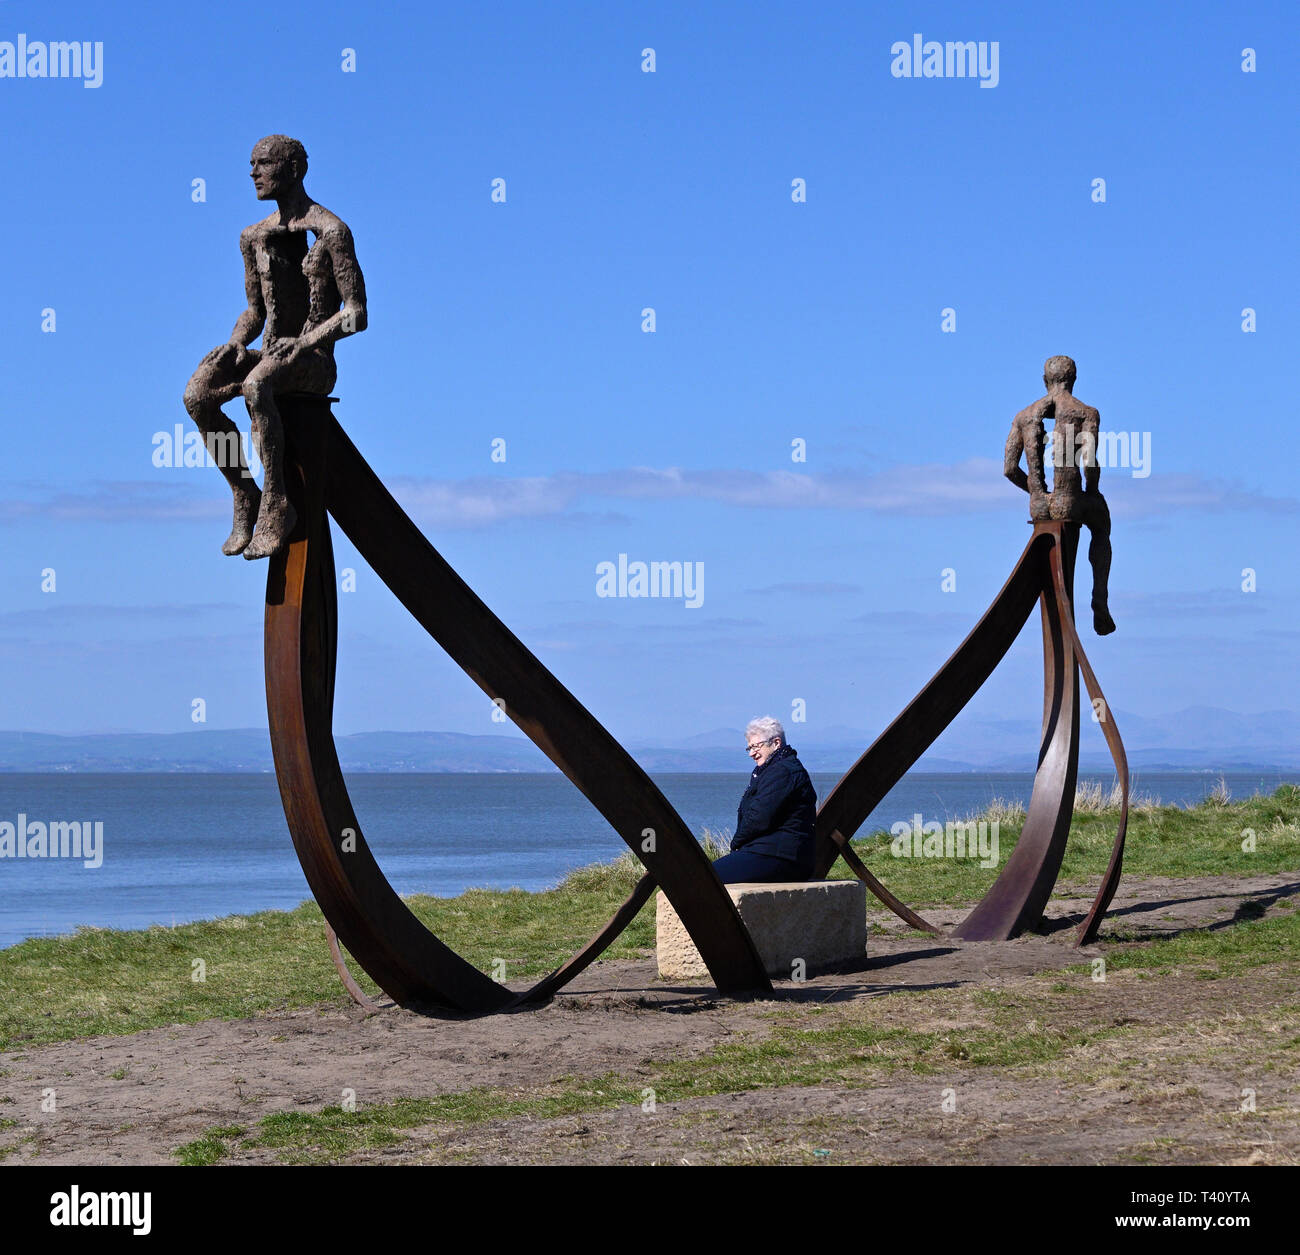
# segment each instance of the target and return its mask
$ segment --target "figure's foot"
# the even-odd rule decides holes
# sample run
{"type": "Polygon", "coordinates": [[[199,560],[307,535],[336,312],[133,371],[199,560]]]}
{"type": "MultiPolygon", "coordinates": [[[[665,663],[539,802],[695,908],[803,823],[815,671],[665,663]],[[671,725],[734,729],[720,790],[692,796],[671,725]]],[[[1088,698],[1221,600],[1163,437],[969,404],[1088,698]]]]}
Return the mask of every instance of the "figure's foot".
{"type": "Polygon", "coordinates": [[[255,524],[259,514],[261,497],[260,490],[253,486],[247,490],[234,492],[234,515],[231,533],[222,546],[223,555],[234,556],[245,551],[254,535],[255,524]]]}
{"type": "Polygon", "coordinates": [[[264,499],[252,540],[243,551],[245,559],[254,560],[273,555],[286,547],[297,520],[296,510],[285,498],[275,505],[268,505],[264,499]]]}
{"type": "Polygon", "coordinates": [[[1102,636],[1112,633],[1116,630],[1116,626],[1107,608],[1103,606],[1100,608],[1094,607],[1093,611],[1094,617],[1094,629],[1097,635],[1102,636]]]}

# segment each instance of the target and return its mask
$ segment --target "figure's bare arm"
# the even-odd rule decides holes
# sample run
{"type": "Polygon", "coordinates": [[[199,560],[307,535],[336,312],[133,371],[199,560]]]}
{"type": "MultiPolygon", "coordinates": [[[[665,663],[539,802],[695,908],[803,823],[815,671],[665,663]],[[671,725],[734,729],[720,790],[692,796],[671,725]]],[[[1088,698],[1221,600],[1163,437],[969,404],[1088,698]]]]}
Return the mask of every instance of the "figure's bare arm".
{"type": "Polygon", "coordinates": [[[246,347],[263,331],[266,315],[261,285],[256,268],[256,238],[255,229],[250,227],[241,232],[240,248],[244,263],[247,307],[239,316],[230,335],[230,343],[246,347]]]}
{"type": "Polygon", "coordinates": [[[304,347],[311,348],[330,343],[365,330],[368,324],[364,278],[356,258],[353,238],[349,228],[340,221],[336,220],[321,231],[321,237],[329,251],[334,277],[341,299],[341,308],[302,338],[304,347]]]}
{"type": "Polygon", "coordinates": [[[1044,458],[1045,433],[1041,413],[1036,413],[1026,422],[1027,436],[1024,440],[1028,487],[1032,502],[1048,493],[1045,477],[1044,458]]]}
{"type": "Polygon", "coordinates": [[[1020,465],[1024,445],[1019,415],[1014,420],[1004,449],[1004,476],[1022,490],[1028,492],[1029,486],[1027,477],[1020,465]]]}
{"type": "Polygon", "coordinates": [[[1099,491],[1100,468],[1097,456],[1097,447],[1099,438],[1100,422],[1099,411],[1091,409],[1083,421],[1082,428],[1084,439],[1084,456],[1081,460],[1084,468],[1084,483],[1085,491],[1099,491]]]}
{"type": "Polygon", "coordinates": [[[1043,457],[1044,436],[1043,421],[1046,410],[1044,401],[1040,400],[1022,410],[1014,417],[1004,454],[1004,474],[1014,484],[1034,497],[1046,493],[1043,457]],[[1020,469],[1020,459],[1022,452],[1025,459],[1027,472],[1020,469]]]}

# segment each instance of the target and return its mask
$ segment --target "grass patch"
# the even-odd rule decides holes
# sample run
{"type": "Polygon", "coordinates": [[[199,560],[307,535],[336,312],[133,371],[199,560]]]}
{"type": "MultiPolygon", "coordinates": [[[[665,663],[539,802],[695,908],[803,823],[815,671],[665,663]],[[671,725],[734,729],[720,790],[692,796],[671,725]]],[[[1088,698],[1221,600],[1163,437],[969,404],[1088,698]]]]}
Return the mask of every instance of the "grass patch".
{"type": "Polygon", "coordinates": [[[426,1098],[405,1098],[348,1111],[335,1105],[318,1112],[279,1112],[261,1119],[257,1132],[245,1137],[243,1129],[214,1129],[172,1153],[182,1165],[202,1166],[232,1153],[230,1143],[239,1138],[237,1150],[273,1149],[281,1162],[299,1164],[334,1163],[360,1153],[403,1144],[409,1130],[435,1125],[475,1125],[523,1116],[539,1119],[552,1119],[602,1108],[619,1108],[640,1100],[640,1091],[612,1074],[603,1078],[570,1078],[543,1091],[517,1094],[487,1086],[426,1098]]]}
{"type": "MultiPolygon", "coordinates": [[[[0,951],[0,1051],[99,1034],[119,1034],[212,1018],[244,1018],[275,1009],[348,1004],[325,948],[322,915],[313,902],[289,912],[269,912],[132,932],[84,928],[70,937],[34,939],[0,951]]],[[[413,896],[407,904],[439,937],[485,973],[503,959],[507,980],[539,977],[569,957],[602,925],[639,879],[642,865],[628,852],[612,862],[576,869],[556,888],[542,892],[471,890],[453,899],[413,896]]],[[[1192,808],[1152,806],[1131,815],[1124,875],[1182,877],[1268,873],[1300,868],[1300,788],[1288,784],[1269,796],[1235,802],[1216,799],[1192,808]],[[1255,833],[1255,852],[1242,851],[1243,832],[1255,833]]],[[[888,833],[854,842],[866,862],[902,899],[919,905],[973,902],[985,892],[998,872],[970,862],[892,857],[888,833]]],[[[1095,885],[1109,857],[1116,813],[1103,808],[1077,814],[1061,877],[1095,885]]],[[[639,957],[654,948],[653,900],[605,955],[611,958],[639,957]]],[[[1005,864],[1023,821],[1000,821],[1000,861],[1005,864]]],[[[372,994],[376,987],[353,965],[359,984],[372,994]]],[[[841,860],[831,875],[850,875],[841,860]]],[[[713,855],[722,848],[710,833],[713,855]]]]}
{"type": "MultiPolygon", "coordinates": [[[[1122,949],[1110,949],[1105,957],[1107,971],[1142,970],[1161,972],[1177,970],[1193,974],[1206,980],[1237,976],[1253,968],[1289,961],[1300,963],[1300,915],[1291,913],[1264,919],[1236,919],[1205,928],[1186,931],[1167,938],[1126,943],[1122,949]]],[[[1090,973],[1091,963],[1067,970],[1077,973],[1090,973]]]]}
{"type": "MultiPolygon", "coordinates": [[[[477,1088],[425,1098],[407,1098],[348,1111],[336,1106],[317,1112],[282,1112],[263,1118],[252,1131],[215,1129],[174,1153],[182,1163],[209,1163],[236,1152],[270,1150],[285,1163],[334,1163],[415,1141],[420,1148],[436,1144],[439,1131],[520,1119],[544,1120],[608,1109],[634,1112],[652,1089],[656,1103],[666,1104],[762,1089],[826,1085],[861,1088],[894,1074],[949,1076],[970,1069],[995,1069],[1029,1078],[1048,1074],[1088,1084],[1113,1075],[1132,1085],[1151,1056],[1151,1042],[1187,1038],[1187,1060],[1206,1061],[1209,1038],[1248,1056],[1255,1070],[1267,1073],[1277,1061],[1295,1061],[1299,1006],[1278,1006],[1263,1016],[1190,1020],[1180,1027],[1140,1022],[1116,1013],[1116,1005],[1077,998],[1080,989],[1091,989],[1089,964],[1039,975],[1017,989],[928,990],[898,995],[906,1002],[883,1006],[875,1001],[774,1010],[770,1035],[726,1042],[695,1058],[658,1060],[634,1078],[609,1072],[597,1077],[568,1077],[530,1089],[477,1088]]],[[[1289,917],[1244,922],[1210,933],[1191,933],[1116,949],[1107,956],[1108,968],[1182,969],[1193,974],[1206,963],[1224,977],[1265,966],[1291,981],[1300,966],[1300,919],[1289,917]]],[[[1198,1089],[1184,1085],[1180,1093],[1195,1097],[1198,1089]]]]}
{"type": "Polygon", "coordinates": [[[856,1010],[826,1028],[805,1028],[787,1024],[778,1026],[768,1040],[725,1044],[701,1059],[666,1062],[651,1082],[661,1102],[791,1085],[810,1086],[825,1084],[856,1086],[881,1075],[901,1071],[918,1075],[949,1074],[956,1068],[1018,1067],[1058,1060],[1068,1052],[1127,1031],[1125,1026],[1052,1026],[1025,1019],[1020,1007],[987,1023],[972,1023],[946,1030],[921,1030],[864,1021],[856,1010]]]}
{"type": "MultiPolygon", "coordinates": [[[[73,936],[33,939],[0,951],[0,1050],[102,1034],[123,1034],[171,1024],[188,1024],[211,1018],[243,1018],[270,1010],[348,1004],[327,952],[320,909],[306,902],[291,912],[275,911],[137,931],[81,928],[73,936]],[[202,960],[202,980],[196,980],[195,960],[202,960]]],[[[471,890],[451,900],[418,895],[405,900],[415,914],[443,940],[486,973],[498,958],[505,960],[506,979],[544,975],[584,944],[625,898],[641,873],[630,853],[612,863],[578,869],[555,889],[543,892],[471,890]]],[[[635,957],[654,946],[653,901],[607,952],[607,957],[635,957]]],[[[372,995],[378,988],[352,963],[358,982],[372,995]]]]}
{"type": "MultiPolygon", "coordinates": [[[[1125,878],[1235,876],[1279,873],[1300,868],[1300,786],[1287,784],[1269,794],[1231,802],[1218,790],[1194,807],[1164,806],[1150,800],[1130,810],[1124,858],[1125,878]],[[1254,850],[1249,852],[1242,845],[1253,834],[1254,850]]],[[[854,840],[853,847],[870,870],[909,905],[950,905],[976,901],[990,888],[1014,848],[1023,827],[1024,811],[997,800],[973,819],[998,822],[998,866],[982,869],[977,860],[899,857],[892,854],[890,833],[881,830],[854,840]]],[[[1119,815],[1112,796],[1097,787],[1082,798],[1074,817],[1059,879],[1061,883],[1082,882],[1093,892],[1108,863],[1119,815]]],[[[831,871],[832,878],[850,878],[850,871],[840,859],[831,871]]]]}
{"type": "Polygon", "coordinates": [[[227,1142],[242,1135],[247,1131],[241,1126],[223,1126],[211,1129],[201,1138],[176,1149],[173,1153],[182,1166],[210,1166],[227,1157],[230,1152],[227,1142]]]}
{"type": "Polygon", "coordinates": [[[1057,1060],[1069,1051],[1130,1030],[1122,1027],[1052,1029],[1019,1020],[1014,1031],[991,1025],[936,1032],[877,1026],[852,1020],[813,1030],[779,1023],[770,1039],[751,1043],[728,1043],[697,1059],[666,1062],[634,1082],[610,1072],[598,1078],[565,1078],[543,1089],[516,1093],[484,1087],[426,1098],[401,1099],[348,1112],[334,1105],[318,1113],[282,1112],[263,1118],[256,1133],[230,1146],[233,1137],[216,1129],[173,1152],[181,1164],[208,1165],[236,1150],[273,1149],[279,1162],[298,1164],[338,1163],[363,1153],[403,1145],[414,1130],[472,1126],[518,1118],[547,1120],[599,1110],[639,1108],[648,1087],[660,1104],[771,1087],[860,1084],[896,1069],[919,1074],[951,1073],[954,1068],[1015,1066],[1057,1060]]]}

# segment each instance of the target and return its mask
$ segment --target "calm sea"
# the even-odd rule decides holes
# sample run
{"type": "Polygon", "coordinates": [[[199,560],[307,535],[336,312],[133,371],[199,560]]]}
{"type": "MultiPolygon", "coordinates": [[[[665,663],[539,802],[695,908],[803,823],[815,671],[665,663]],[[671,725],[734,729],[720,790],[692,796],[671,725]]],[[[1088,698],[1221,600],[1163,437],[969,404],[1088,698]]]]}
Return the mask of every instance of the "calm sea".
{"type": "MultiPolygon", "coordinates": [[[[274,776],[251,774],[0,774],[0,822],[100,821],[103,825],[102,864],[91,868],[71,859],[0,859],[0,948],[29,937],[67,933],[82,924],[126,929],[295,906],[310,895],[289,838],[274,776]]],[[[559,774],[353,774],[347,783],[367,840],[397,892],[454,896],[468,887],[518,887],[533,890],[555,885],[571,868],[615,857],[626,847],[579,793],[559,774]]],[[[917,774],[907,776],[873,813],[864,831],[922,814],[925,821],[966,817],[996,798],[1027,800],[1033,782],[1029,774],[917,774]]],[[[693,831],[732,829],[746,773],[730,775],[680,774],[656,776],[656,781],[693,831]]],[[[1152,773],[1134,778],[1135,792],[1155,795],[1166,803],[1195,803],[1214,787],[1218,775],[1152,773]]],[[[1234,798],[1272,790],[1283,780],[1277,775],[1236,773],[1225,777],[1234,798]]],[[[830,791],[838,777],[813,775],[820,798],[830,791]]]]}

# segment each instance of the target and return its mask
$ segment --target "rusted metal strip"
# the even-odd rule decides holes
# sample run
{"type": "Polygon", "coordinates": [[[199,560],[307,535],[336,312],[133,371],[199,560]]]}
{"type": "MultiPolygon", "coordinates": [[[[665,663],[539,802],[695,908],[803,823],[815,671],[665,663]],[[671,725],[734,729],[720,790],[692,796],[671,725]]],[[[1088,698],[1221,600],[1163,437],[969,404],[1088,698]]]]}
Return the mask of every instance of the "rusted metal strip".
{"type": "Polygon", "coordinates": [[[645,865],[678,912],[720,991],[771,989],[761,959],[732,902],[691,831],[636,761],[479,599],[407,517],[334,419],[330,419],[327,499],[329,510],[378,576],[447,653],[582,792],[645,865]]]}
{"type": "Polygon", "coordinates": [[[943,936],[942,929],[926,920],[897,898],[874,876],[861,860],[850,844],[845,843],[840,852],[847,865],[878,899],[899,917],[915,928],[935,936],[943,936]]]}
{"type": "MultiPolygon", "coordinates": [[[[760,958],[731,901],[689,829],[635,761],[484,605],[410,522],[339,427],[323,398],[283,397],[287,480],[299,519],[290,547],[272,560],[268,574],[266,634],[268,712],[282,800],[304,872],[328,921],[359,964],[399,1004],[430,1002],[479,1013],[516,1005],[519,997],[465,962],[418,921],[388,884],[364,841],[338,765],[331,726],[337,624],[327,506],[377,573],[431,635],[572,780],[649,868],[687,926],[720,991],[770,990],[760,958]]],[[[621,910],[595,940],[542,984],[552,990],[581,970],[620,929],[621,910]]]]}
{"type": "MultiPolygon", "coordinates": [[[[500,1010],[546,999],[590,964],[631,923],[659,882],[690,932],[720,990],[771,989],[752,941],[690,831],[637,764],[485,606],[411,523],[338,426],[323,398],[283,398],[290,490],[300,517],[290,548],[270,562],[267,600],[267,688],[273,747],[285,810],[304,871],[325,914],[332,956],[348,991],[362,1006],[374,1006],[350,977],[338,939],[399,1004],[432,1002],[472,1011],[500,1010]],[[431,934],[394,893],[367,848],[347,795],[331,733],[337,638],[337,612],[327,507],[387,585],[442,647],[587,796],[649,868],[630,896],[584,948],[530,990],[516,995],[477,971],[431,934]]],[[[840,856],[881,901],[912,926],[938,936],[939,929],[905,906],[874,877],[848,843],[864,819],[977,691],[1014,640],[1037,599],[1042,603],[1045,662],[1043,745],[1030,808],[1018,847],[990,892],[953,935],[968,938],[1013,936],[1038,920],[1057,873],[1069,828],[1078,751],[1078,658],[1092,697],[1102,696],[1074,629],[1071,600],[1078,525],[1038,524],[1012,574],[980,622],[935,677],[839,782],[817,814],[818,877],[840,856]]],[[[1105,732],[1123,787],[1121,822],[1106,876],[1077,944],[1090,940],[1117,887],[1128,811],[1128,771],[1121,741],[1108,712],[1105,732]]]]}
{"type": "Polygon", "coordinates": [[[825,878],[836,858],[842,856],[875,896],[910,925],[939,936],[940,930],[898,901],[852,854],[849,842],[870,813],[967,704],[1013,644],[1047,582],[1046,553],[1053,541],[1035,531],[1001,590],[973,630],[915,698],[846,773],[818,810],[816,878],[825,878]]]}
{"type": "Polygon", "coordinates": [[[996,882],[951,936],[967,940],[1005,940],[1038,925],[1059,871],[1069,833],[1076,784],[1079,735],[1079,686],[1073,642],[1065,626],[1072,621],[1072,592],[1074,563],[1078,539],[1078,523],[1045,522],[1035,525],[1035,537],[1048,537],[1050,547],[1041,598],[1044,651],[1044,737],[1027,815],[1018,842],[996,882]]]}
{"type": "Polygon", "coordinates": [[[332,601],[334,571],[324,500],[329,406],[322,398],[284,397],[278,398],[287,436],[285,466],[290,495],[299,517],[289,548],[269,560],[265,627],[266,683],[272,749],[288,826],[306,878],[327,920],[360,966],[400,1005],[432,1003],[478,1012],[502,1009],[514,996],[459,957],[424,927],[390,886],[365,843],[338,764],[331,728],[336,633],[332,601]]]}
{"type": "Polygon", "coordinates": [[[545,1001],[574,978],[611,945],[614,940],[628,927],[649,899],[657,886],[652,875],[646,873],[638,882],[630,895],[601,930],[576,954],[565,964],[517,998],[517,1005],[545,1001]]]}
{"type": "Polygon", "coordinates": [[[353,977],[343,957],[337,936],[327,920],[324,925],[327,943],[334,966],[346,990],[355,1003],[367,1011],[376,1011],[381,1008],[362,990],[353,977]]]}
{"type": "Polygon", "coordinates": [[[1072,641],[1075,654],[1094,708],[1101,704],[1100,724],[1115,766],[1121,789],[1121,811],[1106,873],[1090,910],[1076,932],[1076,948],[1090,943],[1096,939],[1101,923],[1118,887],[1120,880],[1130,801],[1130,779],[1126,753],[1113,715],[1085,653],[1072,616],[1064,623],[1072,641]]]}

